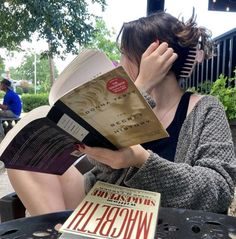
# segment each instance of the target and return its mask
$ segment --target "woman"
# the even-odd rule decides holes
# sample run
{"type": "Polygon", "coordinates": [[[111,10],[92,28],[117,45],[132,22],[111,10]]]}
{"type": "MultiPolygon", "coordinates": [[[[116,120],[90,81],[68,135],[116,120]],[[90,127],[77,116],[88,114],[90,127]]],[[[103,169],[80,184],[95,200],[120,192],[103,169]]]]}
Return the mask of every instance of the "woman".
{"type": "Polygon", "coordinates": [[[98,180],[146,190],[157,191],[162,194],[161,206],[166,207],[174,207],[196,209],[222,213],[226,211],[232,201],[236,177],[236,161],[229,126],[222,105],[214,98],[210,96],[203,96],[185,92],[179,87],[178,80],[182,77],[186,77],[190,75],[196,62],[201,60],[203,52],[208,53],[211,49],[208,32],[204,29],[196,26],[194,15],[185,23],[164,12],[160,12],[144,18],[124,24],[120,32],[121,40],[120,49],[122,53],[122,64],[139,89],[149,93],[156,104],[153,110],[169,133],[169,138],[114,151],[102,148],[93,148],[82,144],[78,146],[80,151],[87,154],[96,167],[83,176],[72,166],[62,177],[12,170],[8,170],[9,177],[16,191],[29,211],[33,215],[62,210],[75,207],[94,184],[98,180]]]}

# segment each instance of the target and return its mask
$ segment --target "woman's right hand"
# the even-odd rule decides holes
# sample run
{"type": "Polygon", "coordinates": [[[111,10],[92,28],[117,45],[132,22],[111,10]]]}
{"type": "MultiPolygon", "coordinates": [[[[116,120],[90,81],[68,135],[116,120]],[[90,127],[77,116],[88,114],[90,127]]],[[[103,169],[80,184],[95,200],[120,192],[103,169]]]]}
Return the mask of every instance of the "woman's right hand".
{"type": "Polygon", "coordinates": [[[153,87],[162,81],[169,71],[172,65],[177,58],[178,57],[176,53],[174,53],[173,49],[169,47],[168,48],[168,43],[164,42],[159,45],[159,43],[158,42],[154,42],[149,46],[143,54],[141,60],[139,72],[139,74],[135,81],[136,86],[140,89],[145,90],[143,91],[150,92],[153,88],[153,87]]]}

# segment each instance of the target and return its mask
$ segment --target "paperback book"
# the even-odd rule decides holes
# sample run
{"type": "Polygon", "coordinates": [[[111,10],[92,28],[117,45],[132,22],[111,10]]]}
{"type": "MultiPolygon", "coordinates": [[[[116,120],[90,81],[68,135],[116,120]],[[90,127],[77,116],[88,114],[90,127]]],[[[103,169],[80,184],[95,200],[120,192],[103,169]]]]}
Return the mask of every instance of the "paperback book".
{"type": "Polygon", "coordinates": [[[133,239],[135,238],[142,239],[154,239],[157,225],[158,214],[160,203],[160,194],[155,192],[147,191],[110,184],[98,181],[63,225],[60,230],[62,234],[59,239],[101,238],[133,239]]]}
{"type": "Polygon", "coordinates": [[[115,150],[120,148],[143,143],[169,136],[140,92],[121,66],[115,67],[105,54],[96,50],[85,50],[75,58],[61,74],[52,87],[49,96],[49,105],[41,106],[27,113],[7,134],[0,145],[0,160],[4,162],[6,168],[10,168],[40,172],[61,175],[81,156],[80,152],[76,149],[75,145],[80,142],[92,147],[103,147],[115,150]]]}

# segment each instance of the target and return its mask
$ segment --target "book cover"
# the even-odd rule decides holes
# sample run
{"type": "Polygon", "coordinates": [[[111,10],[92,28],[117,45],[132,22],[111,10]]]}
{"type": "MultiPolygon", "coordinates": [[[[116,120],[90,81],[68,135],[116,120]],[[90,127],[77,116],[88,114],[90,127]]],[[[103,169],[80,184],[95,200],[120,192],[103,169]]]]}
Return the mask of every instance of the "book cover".
{"type": "Polygon", "coordinates": [[[147,191],[110,184],[98,181],[63,225],[59,231],[63,233],[60,238],[66,239],[73,238],[105,238],[132,239],[136,238],[143,239],[154,239],[157,224],[158,214],[160,203],[160,194],[155,192],[147,191]]]}
{"type": "Polygon", "coordinates": [[[60,104],[60,107],[67,106],[68,107],[112,143],[115,147],[119,148],[126,147],[151,141],[162,138],[167,137],[167,133],[156,116],[135,85],[121,66],[120,66],[92,80],[73,90],[61,98],[56,104],[60,104]]]}

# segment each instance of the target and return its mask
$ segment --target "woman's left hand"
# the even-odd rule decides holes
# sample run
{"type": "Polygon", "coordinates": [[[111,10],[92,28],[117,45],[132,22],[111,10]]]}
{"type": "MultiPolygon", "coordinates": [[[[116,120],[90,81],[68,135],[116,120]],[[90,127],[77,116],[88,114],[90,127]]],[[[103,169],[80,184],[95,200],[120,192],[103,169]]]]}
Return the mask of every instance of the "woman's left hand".
{"type": "Polygon", "coordinates": [[[149,92],[158,84],[163,80],[168,73],[178,56],[177,55],[172,48],[170,48],[166,42],[162,42],[160,45],[159,42],[155,42],[151,44],[150,45],[143,54],[141,60],[140,66],[139,73],[135,81],[135,85],[140,89],[145,90],[143,91],[149,92]]]}
{"type": "Polygon", "coordinates": [[[149,156],[150,155],[148,151],[144,149],[141,145],[137,145],[117,150],[112,150],[104,148],[96,147],[92,147],[86,146],[83,144],[77,144],[77,149],[81,152],[88,155],[89,156],[95,160],[99,162],[109,166],[114,169],[118,169],[132,167],[140,167],[145,163],[149,156]]]}

